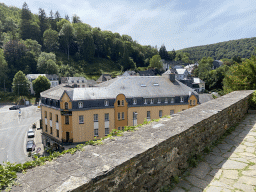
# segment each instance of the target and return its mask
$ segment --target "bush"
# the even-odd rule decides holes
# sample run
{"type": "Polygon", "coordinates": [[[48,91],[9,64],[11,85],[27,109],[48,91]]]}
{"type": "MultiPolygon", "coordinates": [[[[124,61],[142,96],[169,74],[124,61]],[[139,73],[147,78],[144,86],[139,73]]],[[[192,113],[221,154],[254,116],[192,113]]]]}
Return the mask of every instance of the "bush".
{"type": "Polygon", "coordinates": [[[256,110],[256,91],[254,91],[250,99],[249,100],[249,109],[256,110]]]}

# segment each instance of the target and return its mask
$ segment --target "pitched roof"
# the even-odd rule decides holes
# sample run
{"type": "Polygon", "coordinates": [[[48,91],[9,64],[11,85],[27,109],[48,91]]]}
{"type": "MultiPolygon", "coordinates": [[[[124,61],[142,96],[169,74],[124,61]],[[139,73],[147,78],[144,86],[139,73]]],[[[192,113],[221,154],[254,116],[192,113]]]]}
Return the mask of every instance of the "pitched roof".
{"type": "Polygon", "coordinates": [[[40,93],[40,96],[43,97],[59,100],[63,94],[63,93],[65,90],[68,91],[75,89],[73,88],[72,87],[67,85],[68,84],[60,84],[60,85],[53,87],[47,90],[40,93]]]}
{"type": "Polygon", "coordinates": [[[102,74],[96,82],[102,82],[107,81],[112,79],[110,74],[102,74]]]}
{"type": "Polygon", "coordinates": [[[140,71],[138,72],[140,76],[155,76],[155,71],[153,69],[149,69],[145,71],[140,71]]]}
{"type": "Polygon", "coordinates": [[[203,81],[199,78],[193,78],[194,83],[198,84],[201,83],[206,83],[203,81]]]}
{"type": "Polygon", "coordinates": [[[176,69],[177,73],[180,74],[180,75],[185,73],[186,69],[176,69]]]}

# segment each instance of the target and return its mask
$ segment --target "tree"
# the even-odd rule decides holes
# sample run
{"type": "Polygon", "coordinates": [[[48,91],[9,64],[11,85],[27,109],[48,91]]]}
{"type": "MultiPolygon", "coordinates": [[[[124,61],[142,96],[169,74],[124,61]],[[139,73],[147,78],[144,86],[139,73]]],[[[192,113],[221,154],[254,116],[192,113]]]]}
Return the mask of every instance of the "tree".
{"type": "Polygon", "coordinates": [[[135,70],[136,69],[136,65],[132,58],[130,58],[128,52],[126,48],[124,50],[124,54],[122,60],[121,58],[120,64],[122,67],[122,71],[125,71],[131,69],[135,70]]]}
{"type": "Polygon", "coordinates": [[[58,11],[56,11],[55,16],[56,23],[57,21],[58,23],[61,19],[61,17],[58,11]]]}
{"type": "Polygon", "coordinates": [[[43,40],[45,48],[48,52],[51,52],[57,50],[59,45],[58,40],[58,32],[54,30],[50,29],[49,29],[45,31],[43,35],[43,40]]]}
{"type": "Polygon", "coordinates": [[[160,47],[159,52],[159,54],[162,59],[169,60],[169,56],[165,46],[164,44],[160,47]]]}
{"type": "Polygon", "coordinates": [[[45,9],[39,8],[39,18],[40,34],[40,40],[39,42],[42,46],[43,42],[43,35],[44,33],[49,27],[48,19],[44,10],[45,9]]]}
{"type": "Polygon", "coordinates": [[[65,15],[65,20],[69,21],[69,16],[67,15],[65,15]]]}
{"type": "Polygon", "coordinates": [[[82,20],[81,22],[80,17],[75,14],[74,14],[72,18],[72,23],[82,23],[82,20]]]}
{"type": "Polygon", "coordinates": [[[198,71],[198,75],[200,79],[205,80],[207,78],[208,78],[209,75],[209,71],[211,71],[213,66],[213,59],[211,57],[205,58],[207,57],[203,57],[199,62],[198,71]]]}
{"type": "Polygon", "coordinates": [[[1,48],[0,51],[0,84],[1,82],[0,87],[3,87],[4,81],[7,80],[7,74],[8,66],[4,56],[4,52],[1,48]]]}
{"type": "Polygon", "coordinates": [[[149,63],[150,63],[149,67],[155,68],[159,70],[163,69],[163,63],[162,63],[160,55],[155,55],[150,59],[149,63]]]}
{"type": "Polygon", "coordinates": [[[68,61],[69,59],[69,52],[70,46],[75,36],[75,31],[73,27],[70,23],[65,23],[62,28],[59,34],[59,35],[61,39],[61,44],[64,45],[62,46],[67,48],[68,61]]]}
{"type": "Polygon", "coordinates": [[[25,45],[27,49],[27,51],[29,51],[34,55],[37,60],[38,58],[41,53],[41,48],[42,46],[35,40],[29,39],[27,39],[24,41],[23,42],[25,45]]]}
{"type": "Polygon", "coordinates": [[[170,52],[168,52],[169,58],[171,61],[174,61],[176,57],[176,53],[174,49],[170,52]]]}
{"type": "Polygon", "coordinates": [[[70,22],[69,21],[65,19],[62,19],[56,23],[57,27],[57,31],[60,32],[60,31],[64,25],[65,24],[70,24],[70,22]]]}
{"type": "Polygon", "coordinates": [[[29,90],[30,86],[29,82],[25,75],[22,71],[18,71],[15,75],[13,79],[13,89],[14,93],[18,95],[22,95],[25,96],[29,94],[29,90]]]}
{"type": "Polygon", "coordinates": [[[227,72],[223,81],[223,88],[225,93],[228,93],[237,90],[252,90],[256,89],[256,75],[255,77],[256,71],[256,56],[252,55],[250,59],[247,59],[241,63],[237,63],[231,66],[228,72],[227,72]]]}
{"type": "Polygon", "coordinates": [[[40,74],[40,76],[33,81],[32,80],[33,89],[35,92],[36,97],[38,98],[40,97],[40,93],[50,88],[51,84],[49,80],[44,76],[41,76],[40,74]]]}
{"type": "Polygon", "coordinates": [[[42,52],[39,57],[38,59],[37,68],[37,69],[39,73],[53,74],[57,74],[58,72],[58,67],[56,63],[56,57],[54,53],[50,53],[42,52]]]}

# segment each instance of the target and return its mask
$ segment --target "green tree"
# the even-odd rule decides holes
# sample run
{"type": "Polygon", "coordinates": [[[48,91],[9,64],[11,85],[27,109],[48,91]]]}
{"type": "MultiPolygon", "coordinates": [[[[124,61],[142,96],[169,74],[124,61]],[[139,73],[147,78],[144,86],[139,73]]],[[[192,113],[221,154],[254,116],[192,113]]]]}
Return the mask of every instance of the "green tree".
{"type": "Polygon", "coordinates": [[[209,71],[211,71],[213,66],[213,59],[211,57],[205,58],[207,57],[203,57],[199,62],[198,71],[198,75],[200,79],[205,80],[207,78],[208,78],[209,75],[209,71]]]}
{"type": "Polygon", "coordinates": [[[159,50],[159,54],[162,59],[169,60],[170,59],[168,53],[164,44],[162,45],[161,46],[159,50]]]}
{"type": "Polygon", "coordinates": [[[41,48],[42,46],[35,40],[29,39],[25,39],[27,40],[23,41],[27,49],[27,51],[29,51],[34,55],[37,60],[38,58],[41,53],[41,48]]]}
{"type": "Polygon", "coordinates": [[[174,49],[170,52],[168,52],[169,58],[171,61],[174,61],[176,57],[176,53],[174,49]]]}
{"type": "Polygon", "coordinates": [[[75,37],[75,31],[73,27],[70,23],[65,23],[60,31],[59,35],[60,37],[62,46],[67,48],[67,49],[68,61],[69,59],[69,54],[70,46],[73,41],[75,37]]]}
{"type": "Polygon", "coordinates": [[[125,49],[124,52],[124,54],[120,62],[120,64],[123,72],[124,71],[131,69],[136,69],[136,65],[132,58],[129,57],[127,49],[125,49]]]}
{"type": "Polygon", "coordinates": [[[155,55],[150,59],[149,63],[150,63],[149,67],[155,68],[159,70],[163,69],[163,63],[162,63],[160,55],[155,55]]]}
{"type": "Polygon", "coordinates": [[[48,19],[44,10],[45,9],[39,8],[39,17],[38,15],[39,19],[40,33],[40,40],[39,42],[42,46],[43,42],[43,35],[46,30],[50,27],[48,21],[48,19]]]}
{"type": "Polygon", "coordinates": [[[82,20],[81,22],[80,17],[75,14],[74,14],[72,18],[72,23],[82,23],[82,20]]]}
{"type": "Polygon", "coordinates": [[[12,85],[14,86],[12,86],[14,93],[18,95],[22,95],[25,96],[29,94],[29,90],[30,86],[29,82],[25,75],[22,71],[18,71],[15,75],[13,79],[13,83],[12,85]]]}
{"type": "Polygon", "coordinates": [[[35,92],[36,97],[38,98],[40,97],[40,93],[50,88],[51,84],[49,80],[44,76],[41,76],[40,74],[40,76],[33,81],[32,80],[33,89],[35,92]]]}
{"type": "Polygon", "coordinates": [[[70,22],[69,21],[65,19],[62,19],[56,23],[57,27],[57,31],[60,32],[60,31],[64,25],[65,24],[70,24],[70,22]]]}
{"type": "Polygon", "coordinates": [[[37,68],[38,72],[41,73],[50,74],[54,74],[58,73],[58,67],[56,63],[56,57],[54,53],[50,53],[42,52],[39,57],[38,59],[37,68]]]}
{"type": "Polygon", "coordinates": [[[4,56],[4,52],[1,48],[0,50],[0,87],[2,88],[4,85],[4,81],[8,80],[7,79],[7,74],[8,66],[4,56]]]}
{"type": "Polygon", "coordinates": [[[58,40],[58,32],[54,30],[50,29],[49,29],[45,31],[43,35],[43,40],[45,48],[48,52],[56,51],[57,50],[59,45],[58,40]]]}

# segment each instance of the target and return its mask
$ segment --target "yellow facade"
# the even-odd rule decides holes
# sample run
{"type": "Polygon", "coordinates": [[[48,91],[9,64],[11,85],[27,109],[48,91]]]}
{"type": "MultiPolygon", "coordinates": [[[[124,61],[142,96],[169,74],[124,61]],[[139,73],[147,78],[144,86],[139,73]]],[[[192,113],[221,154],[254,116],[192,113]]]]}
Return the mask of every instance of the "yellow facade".
{"type": "Polygon", "coordinates": [[[128,125],[128,104],[124,95],[123,94],[119,94],[118,96],[117,94],[116,100],[114,104],[115,114],[115,129],[121,129],[123,127],[128,125]]]}
{"type": "Polygon", "coordinates": [[[195,95],[191,95],[188,100],[189,106],[189,108],[191,108],[199,104],[197,102],[197,97],[196,99],[195,95]]]}

